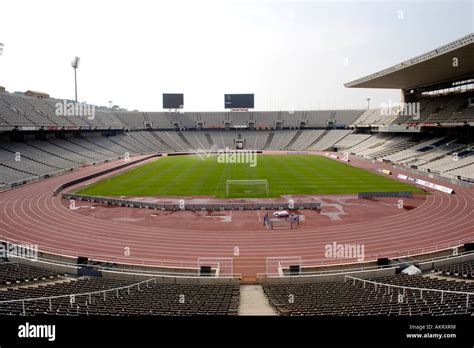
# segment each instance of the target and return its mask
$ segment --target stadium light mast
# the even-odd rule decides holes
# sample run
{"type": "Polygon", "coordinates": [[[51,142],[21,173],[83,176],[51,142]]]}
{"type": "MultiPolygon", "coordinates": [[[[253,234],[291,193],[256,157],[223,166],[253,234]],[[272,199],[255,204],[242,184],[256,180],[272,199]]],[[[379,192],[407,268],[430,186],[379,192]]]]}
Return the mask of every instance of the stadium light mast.
{"type": "Polygon", "coordinates": [[[370,108],[370,100],[372,99],[368,98],[366,99],[367,101],[367,110],[371,109],[370,108]]]}
{"type": "Polygon", "coordinates": [[[72,66],[74,70],[75,88],[75,100],[77,103],[77,69],[79,66],[80,59],[79,57],[75,57],[73,61],[71,62],[71,66],[72,66]]]}
{"type": "Polygon", "coordinates": [[[109,108],[112,108],[112,101],[109,101],[109,108]]]}

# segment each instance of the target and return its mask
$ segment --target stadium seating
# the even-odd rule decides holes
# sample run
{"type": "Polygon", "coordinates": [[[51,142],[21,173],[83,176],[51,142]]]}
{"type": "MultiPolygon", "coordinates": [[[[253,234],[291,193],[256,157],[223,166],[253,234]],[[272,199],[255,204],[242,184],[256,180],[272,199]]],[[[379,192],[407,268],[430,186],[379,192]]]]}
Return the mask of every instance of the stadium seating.
{"type": "MultiPolygon", "coordinates": [[[[57,99],[41,99],[16,93],[0,92],[0,130],[8,131],[17,128],[58,130],[62,128],[82,130],[73,136],[67,133],[59,137],[47,134],[42,138],[34,138],[31,134],[25,136],[23,141],[12,141],[6,137],[0,138],[0,185],[4,186],[27,181],[82,166],[130,155],[160,152],[191,151],[198,149],[215,149],[234,148],[236,139],[244,140],[246,149],[292,150],[305,150],[326,151],[334,148],[368,158],[387,160],[452,178],[474,180],[472,152],[466,152],[470,145],[459,141],[455,137],[423,136],[389,133],[363,134],[347,129],[328,129],[330,125],[374,126],[407,122],[402,116],[396,116],[399,109],[393,108],[384,113],[382,109],[360,110],[279,111],[257,112],[151,112],[129,111],[97,107],[94,118],[56,115],[56,105],[65,101],[57,99]],[[452,153],[462,152],[458,162],[451,161],[452,153]],[[22,161],[15,161],[15,153],[21,153],[22,161]],[[235,129],[241,127],[253,126],[258,129],[235,129]],[[296,129],[302,126],[316,129],[296,129]]],[[[456,120],[472,120],[472,107],[468,107],[466,98],[472,96],[471,92],[445,96],[423,98],[420,121],[446,122],[456,120]]]]}
{"type": "Polygon", "coordinates": [[[441,158],[449,155],[462,148],[464,144],[457,143],[455,139],[445,138],[429,146],[417,150],[418,155],[406,160],[400,161],[400,163],[406,164],[412,166],[420,166],[424,165],[441,158]]]}
{"type": "Polygon", "coordinates": [[[418,123],[422,122],[433,123],[452,123],[473,121],[474,117],[474,107],[468,105],[468,98],[474,97],[474,92],[465,92],[463,93],[451,94],[439,96],[426,97],[419,100],[420,104],[420,115],[419,119],[415,119],[411,116],[403,115],[399,116],[392,122],[396,124],[409,123],[418,123]]]}
{"type": "MultiPolygon", "coordinates": [[[[420,170],[437,174],[449,178],[453,178],[470,181],[474,179],[474,158],[472,148],[472,144],[463,143],[453,136],[436,137],[420,134],[416,138],[406,135],[398,135],[391,133],[378,133],[363,140],[355,145],[346,147],[335,144],[340,151],[347,151],[354,154],[368,158],[375,159],[380,159],[415,168],[420,170]]],[[[356,136],[352,134],[349,136],[356,136]]]]}
{"type": "Polygon", "coordinates": [[[339,141],[352,132],[351,130],[332,130],[325,133],[324,136],[319,139],[318,142],[311,144],[307,149],[311,150],[315,150],[324,151],[333,147],[333,145],[339,141]]]}
{"type": "Polygon", "coordinates": [[[30,126],[34,124],[26,115],[24,111],[15,106],[11,104],[11,99],[9,102],[9,98],[4,97],[8,94],[0,93],[0,114],[2,119],[2,123],[7,126],[11,128],[21,126],[30,126]]]}
{"type": "Polygon", "coordinates": [[[341,125],[351,125],[361,114],[362,110],[325,110],[321,111],[265,112],[187,112],[183,113],[171,112],[145,112],[120,110],[103,107],[95,107],[95,117],[61,116],[56,114],[56,105],[65,101],[53,98],[47,99],[41,99],[20,94],[11,94],[7,92],[0,92],[0,128],[12,129],[16,127],[37,127],[41,128],[62,127],[80,127],[84,129],[144,129],[148,128],[168,130],[178,128],[183,129],[194,129],[198,127],[223,129],[227,125],[231,127],[248,126],[252,123],[256,128],[275,128],[278,122],[285,128],[298,127],[302,121],[309,127],[326,127],[330,121],[341,125]]]}
{"type": "Polygon", "coordinates": [[[419,154],[418,150],[428,147],[437,142],[443,139],[444,138],[434,138],[424,141],[425,139],[423,138],[416,144],[408,148],[389,155],[388,156],[384,156],[384,159],[394,162],[398,162],[409,159],[415,157],[419,154]]]}
{"type": "Polygon", "coordinates": [[[0,292],[0,315],[106,315],[111,316],[148,315],[182,316],[197,315],[236,315],[239,301],[239,285],[221,285],[217,284],[205,285],[192,283],[186,284],[159,283],[153,280],[139,284],[135,281],[106,279],[94,277],[82,277],[80,278],[69,278],[69,281],[54,282],[44,285],[28,286],[12,288],[0,292]],[[19,302],[1,303],[3,301],[8,301],[20,299],[30,299],[40,297],[52,297],[63,296],[58,298],[32,301],[19,302]],[[70,301],[73,294],[74,301],[70,301]],[[89,296],[91,292],[96,292],[89,296]]]}
{"type": "Polygon", "coordinates": [[[439,267],[434,270],[436,273],[447,276],[466,278],[473,278],[474,276],[474,261],[466,261],[468,262],[463,262],[446,266],[439,267]]]}
{"type": "Polygon", "coordinates": [[[27,134],[22,142],[16,142],[0,137],[0,185],[8,185],[58,173],[88,164],[92,164],[129,155],[165,152],[204,150],[234,148],[236,139],[244,140],[246,149],[292,150],[306,150],[327,151],[335,148],[368,158],[386,160],[453,178],[474,179],[473,167],[474,163],[472,144],[462,144],[453,137],[440,137],[397,135],[392,133],[358,134],[350,130],[241,130],[192,130],[184,131],[168,130],[164,131],[146,130],[105,134],[96,132],[83,132],[75,136],[67,135],[63,139],[48,134],[44,140],[39,140],[27,134]],[[15,159],[17,152],[22,156],[20,162],[15,159]],[[453,154],[458,154],[457,161],[453,160],[453,154]]]}
{"type": "Polygon", "coordinates": [[[362,115],[363,111],[359,110],[336,110],[335,112],[334,119],[332,120],[335,124],[348,125],[353,124],[355,120],[359,118],[362,115]]]}
{"type": "Polygon", "coordinates": [[[399,107],[388,107],[383,109],[381,108],[369,109],[362,113],[359,118],[356,119],[352,124],[358,126],[363,126],[384,125],[389,124],[396,119],[399,112],[399,107]]]}
{"type": "Polygon", "coordinates": [[[172,124],[168,118],[166,117],[166,113],[160,112],[145,112],[145,117],[150,124],[152,128],[169,129],[174,128],[172,124]]]}
{"type": "MultiPolygon", "coordinates": [[[[347,316],[380,315],[388,316],[399,315],[472,315],[474,311],[473,301],[466,307],[466,295],[460,294],[445,293],[442,300],[440,292],[423,291],[422,295],[416,290],[392,288],[390,292],[386,286],[376,286],[349,279],[345,282],[330,282],[291,284],[264,284],[264,290],[269,299],[271,305],[282,315],[336,315],[347,316]],[[399,302],[399,295],[404,294],[403,300],[399,302]]],[[[381,277],[371,280],[379,283],[418,288],[470,292],[474,292],[474,284],[457,281],[451,281],[429,278],[421,276],[412,276],[401,274],[399,275],[381,277]]]]}
{"type": "Polygon", "coordinates": [[[35,282],[49,280],[53,280],[65,277],[65,275],[58,274],[54,272],[48,271],[41,268],[36,267],[22,264],[15,262],[0,262],[0,286],[6,286],[22,284],[35,282]]]}
{"type": "Polygon", "coordinates": [[[445,172],[451,171],[463,166],[472,164],[474,160],[473,155],[473,151],[464,149],[462,144],[456,144],[454,148],[455,152],[448,152],[452,155],[447,156],[437,159],[435,159],[428,163],[420,166],[422,168],[428,168],[432,171],[445,172]]]}
{"type": "Polygon", "coordinates": [[[8,167],[8,168],[16,170],[25,174],[25,177],[33,177],[40,176],[57,172],[61,171],[63,168],[54,166],[53,164],[49,165],[41,162],[35,159],[29,158],[23,155],[19,161],[16,160],[15,152],[6,150],[4,148],[0,148],[0,160],[3,167],[8,167]]]}
{"type": "Polygon", "coordinates": [[[118,111],[113,113],[111,113],[115,116],[124,124],[128,127],[131,128],[145,128],[145,122],[144,113],[138,112],[130,112],[118,111]]]}
{"type": "Polygon", "coordinates": [[[367,139],[372,135],[369,134],[350,134],[340,140],[336,143],[334,145],[335,148],[340,149],[344,149],[352,147],[358,144],[367,139]]]}
{"type": "Polygon", "coordinates": [[[195,128],[199,125],[206,128],[224,128],[226,124],[230,126],[247,126],[251,124],[258,128],[273,128],[279,123],[284,127],[299,127],[302,122],[307,127],[325,127],[329,124],[367,126],[424,122],[439,123],[468,122],[474,119],[474,108],[469,106],[467,100],[474,96],[473,92],[453,94],[435,97],[425,97],[420,100],[420,119],[415,119],[411,116],[398,115],[400,109],[396,107],[371,109],[366,111],[358,110],[327,110],[255,112],[189,112],[185,113],[167,112],[147,112],[118,110],[101,107],[96,107],[95,118],[63,116],[56,115],[56,105],[64,101],[57,99],[41,99],[20,94],[11,94],[7,92],[0,92],[0,128],[11,129],[15,127],[81,127],[85,129],[95,128],[100,129],[140,129],[151,128],[156,129],[195,128]]]}
{"type": "Polygon", "coordinates": [[[347,148],[348,152],[363,156],[368,152],[377,147],[382,146],[385,142],[394,136],[389,134],[383,133],[378,133],[351,147],[347,148]]]}
{"type": "Polygon", "coordinates": [[[372,148],[364,152],[364,156],[370,158],[376,159],[380,158],[384,158],[392,154],[402,151],[415,145],[416,144],[410,136],[402,135],[398,136],[388,139],[382,143],[378,146],[372,148]]]}

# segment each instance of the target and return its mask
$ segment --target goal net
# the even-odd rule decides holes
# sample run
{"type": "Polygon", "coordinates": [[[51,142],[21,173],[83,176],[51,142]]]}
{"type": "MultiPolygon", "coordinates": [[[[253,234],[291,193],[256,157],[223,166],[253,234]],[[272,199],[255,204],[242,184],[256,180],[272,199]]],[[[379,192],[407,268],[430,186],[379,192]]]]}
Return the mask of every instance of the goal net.
{"type": "Polygon", "coordinates": [[[233,198],[242,198],[263,197],[267,197],[269,194],[269,189],[268,180],[264,179],[258,180],[226,180],[226,197],[233,198]]]}

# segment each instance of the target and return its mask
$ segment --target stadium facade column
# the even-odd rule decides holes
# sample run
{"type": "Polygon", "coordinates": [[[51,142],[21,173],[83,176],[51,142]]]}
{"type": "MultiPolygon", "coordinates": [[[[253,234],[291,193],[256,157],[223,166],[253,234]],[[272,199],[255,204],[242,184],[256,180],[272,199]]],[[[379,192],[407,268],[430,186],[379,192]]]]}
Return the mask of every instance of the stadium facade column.
{"type": "Polygon", "coordinates": [[[400,103],[405,103],[405,97],[406,89],[401,89],[401,98],[400,103]]]}

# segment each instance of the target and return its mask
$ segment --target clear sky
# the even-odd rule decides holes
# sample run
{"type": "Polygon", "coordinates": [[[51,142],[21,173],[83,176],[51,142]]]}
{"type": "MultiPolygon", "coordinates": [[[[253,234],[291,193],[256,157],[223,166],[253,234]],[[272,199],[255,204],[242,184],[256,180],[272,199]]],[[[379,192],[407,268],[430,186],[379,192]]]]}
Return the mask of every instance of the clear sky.
{"type": "Polygon", "coordinates": [[[0,0],[0,42],[5,45],[0,61],[0,84],[10,91],[40,90],[58,98],[74,98],[74,75],[70,63],[75,55],[81,58],[78,74],[78,96],[80,100],[98,105],[108,105],[109,101],[131,110],[161,110],[161,93],[185,93],[185,111],[224,110],[224,93],[255,93],[255,110],[341,109],[366,107],[366,98],[371,97],[373,107],[389,101],[399,102],[399,90],[347,89],[342,84],[390,66],[474,32],[474,0],[414,1],[265,1],[139,0],[0,0]]]}

